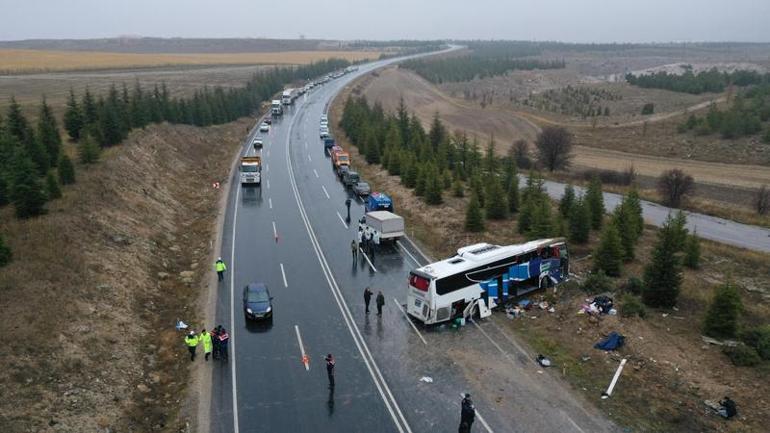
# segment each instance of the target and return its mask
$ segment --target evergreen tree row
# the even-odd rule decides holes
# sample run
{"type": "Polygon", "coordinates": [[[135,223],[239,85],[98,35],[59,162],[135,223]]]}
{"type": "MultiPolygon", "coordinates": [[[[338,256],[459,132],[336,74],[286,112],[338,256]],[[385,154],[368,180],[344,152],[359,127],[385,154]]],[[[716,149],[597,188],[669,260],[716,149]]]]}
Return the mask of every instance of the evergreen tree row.
{"type": "Polygon", "coordinates": [[[742,87],[759,84],[766,84],[770,82],[770,73],[761,74],[755,71],[739,70],[732,72],[720,72],[715,68],[697,73],[692,72],[692,67],[688,67],[683,74],[674,74],[663,71],[651,74],[637,75],[628,73],[625,78],[629,84],[645,88],[653,88],[669,90],[682,93],[699,94],[708,92],[721,93],[730,85],[742,87]]]}
{"type": "Polygon", "coordinates": [[[503,75],[512,70],[561,69],[565,67],[565,61],[548,61],[533,59],[519,59],[504,57],[488,57],[480,55],[471,54],[463,56],[428,59],[415,59],[403,63],[404,67],[411,69],[424,78],[433,83],[440,84],[446,82],[461,82],[503,75]]]}

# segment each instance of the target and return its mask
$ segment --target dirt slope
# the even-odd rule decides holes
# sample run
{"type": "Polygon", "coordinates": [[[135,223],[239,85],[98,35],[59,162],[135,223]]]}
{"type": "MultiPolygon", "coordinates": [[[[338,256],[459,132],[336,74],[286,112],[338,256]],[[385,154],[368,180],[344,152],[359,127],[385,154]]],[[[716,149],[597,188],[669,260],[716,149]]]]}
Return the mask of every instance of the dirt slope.
{"type": "MultiPolygon", "coordinates": [[[[436,111],[451,130],[460,129],[476,135],[485,143],[493,133],[498,146],[497,151],[504,154],[515,139],[523,138],[531,142],[538,132],[537,117],[533,121],[518,112],[497,107],[483,109],[447,95],[414,73],[403,69],[391,68],[379,72],[377,76],[369,75],[358,83],[359,92],[372,101],[379,101],[387,111],[395,110],[402,95],[408,108],[416,113],[427,127],[436,111]]],[[[745,164],[728,164],[722,163],[622,151],[623,143],[613,146],[600,145],[598,140],[618,141],[625,140],[631,135],[638,135],[639,151],[643,150],[645,140],[641,136],[641,131],[613,127],[606,129],[614,135],[601,135],[600,129],[580,128],[575,131],[577,144],[573,161],[575,168],[593,168],[624,169],[632,164],[638,174],[656,178],[662,171],[673,168],[683,168],[700,183],[731,186],[752,187],[770,183],[770,169],[765,166],[745,164]]],[[[719,159],[731,161],[738,159],[732,157],[719,159]]]]}
{"type": "Polygon", "coordinates": [[[184,388],[191,376],[181,337],[173,328],[178,317],[198,326],[200,281],[209,268],[207,257],[219,191],[211,188],[212,181],[225,179],[232,155],[248,123],[244,121],[210,128],[160,125],[132,133],[127,142],[104,153],[102,162],[89,169],[79,168],[77,185],[65,189],[65,197],[51,203],[49,215],[24,222],[11,217],[11,209],[1,209],[2,232],[14,252],[15,262],[0,270],[0,333],[6,336],[6,349],[0,353],[2,395],[0,402],[0,431],[5,433],[28,432],[178,431],[185,421],[176,419],[184,388]]]}

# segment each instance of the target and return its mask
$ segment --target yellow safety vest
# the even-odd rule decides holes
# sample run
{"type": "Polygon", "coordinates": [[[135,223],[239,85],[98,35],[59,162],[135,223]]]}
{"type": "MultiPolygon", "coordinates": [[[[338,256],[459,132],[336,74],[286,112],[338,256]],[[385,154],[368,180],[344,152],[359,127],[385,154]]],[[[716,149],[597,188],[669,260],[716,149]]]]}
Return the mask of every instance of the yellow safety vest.
{"type": "Polygon", "coordinates": [[[199,344],[199,340],[197,336],[193,335],[189,335],[185,337],[185,343],[190,347],[195,347],[199,344]]]}
{"type": "Polygon", "coordinates": [[[217,261],[216,264],[216,271],[218,272],[222,272],[226,270],[226,267],[224,262],[222,261],[217,261]]]}

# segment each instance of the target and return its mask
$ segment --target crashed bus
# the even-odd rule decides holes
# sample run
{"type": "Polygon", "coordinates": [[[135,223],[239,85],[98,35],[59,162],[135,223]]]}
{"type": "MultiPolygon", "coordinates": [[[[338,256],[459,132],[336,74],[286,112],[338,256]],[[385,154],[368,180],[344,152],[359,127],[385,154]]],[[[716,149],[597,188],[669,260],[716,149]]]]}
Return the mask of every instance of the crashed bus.
{"type": "Polygon", "coordinates": [[[539,289],[555,286],[566,280],[569,275],[569,256],[565,238],[553,238],[536,240],[521,244],[503,246],[481,243],[459,248],[455,256],[410,271],[407,293],[407,314],[426,324],[434,324],[472,315],[476,308],[482,318],[491,314],[490,309],[506,303],[508,299],[539,289]]]}

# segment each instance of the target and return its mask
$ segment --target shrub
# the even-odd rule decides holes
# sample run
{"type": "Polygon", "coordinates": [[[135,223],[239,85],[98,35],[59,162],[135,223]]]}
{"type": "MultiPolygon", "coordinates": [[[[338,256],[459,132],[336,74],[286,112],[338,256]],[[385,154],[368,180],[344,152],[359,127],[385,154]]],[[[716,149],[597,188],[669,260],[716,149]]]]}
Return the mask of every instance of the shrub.
{"type": "Polygon", "coordinates": [[[644,270],[644,290],[642,294],[642,299],[647,306],[654,307],[672,307],[676,305],[682,280],[681,269],[681,260],[677,253],[676,236],[672,228],[675,223],[670,214],[658,233],[658,238],[650,259],[644,270]]]}
{"type": "Polygon", "coordinates": [[[643,282],[640,278],[636,277],[631,277],[622,285],[622,289],[630,294],[638,296],[642,294],[644,286],[643,282]]]}
{"type": "Polygon", "coordinates": [[[623,171],[618,171],[606,169],[587,169],[582,172],[582,176],[585,181],[590,181],[593,177],[598,177],[603,184],[613,184],[623,186],[629,186],[636,180],[636,173],[633,166],[630,166],[623,171]]]}
{"type": "Polygon", "coordinates": [[[625,294],[621,299],[620,306],[620,315],[623,317],[632,317],[637,316],[641,318],[646,318],[646,309],[644,305],[638,297],[629,294],[625,294]]]}
{"type": "Polygon", "coordinates": [[[728,356],[728,357],[735,366],[744,367],[749,367],[758,365],[761,361],[756,349],[742,344],[732,347],[724,346],[723,353],[728,356]]]}
{"type": "Polygon", "coordinates": [[[654,104],[652,103],[647,103],[642,107],[641,114],[644,115],[650,115],[654,113],[654,104]]]}
{"type": "Polygon", "coordinates": [[[547,126],[542,129],[535,142],[539,164],[552,172],[556,170],[566,168],[570,165],[572,154],[572,135],[564,127],[559,127],[547,126]]]}
{"type": "Polygon", "coordinates": [[[607,292],[612,289],[611,279],[602,272],[591,272],[586,278],[581,285],[581,289],[588,293],[598,293],[607,292]]]}
{"type": "Polygon", "coordinates": [[[693,177],[687,174],[680,169],[672,169],[666,171],[660,175],[657,185],[657,189],[662,198],[664,205],[677,208],[679,207],[685,198],[694,192],[695,186],[693,177]]]}
{"type": "Polygon", "coordinates": [[[770,360],[770,325],[764,325],[766,326],[750,328],[740,333],[739,339],[748,346],[756,349],[760,357],[765,360],[770,360]]]}
{"type": "Polygon", "coordinates": [[[704,322],[704,333],[709,336],[717,338],[726,338],[735,337],[737,329],[738,316],[742,308],[742,304],[737,287],[733,284],[728,282],[716,288],[715,293],[706,315],[704,322]]]}

